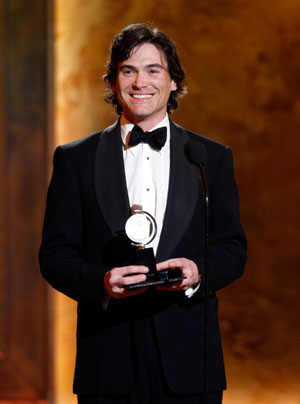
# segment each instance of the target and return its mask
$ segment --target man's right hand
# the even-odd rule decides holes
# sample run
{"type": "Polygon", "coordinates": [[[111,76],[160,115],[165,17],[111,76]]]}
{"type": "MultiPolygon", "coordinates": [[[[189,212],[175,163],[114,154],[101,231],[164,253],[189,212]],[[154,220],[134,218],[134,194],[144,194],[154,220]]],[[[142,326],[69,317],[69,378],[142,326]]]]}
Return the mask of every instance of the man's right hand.
{"type": "Polygon", "coordinates": [[[134,266],[117,267],[112,269],[105,274],[104,280],[104,284],[107,294],[115,298],[122,298],[142,293],[149,287],[139,288],[132,291],[125,290],[124,286],[144,281],[147,279],[145,274],[149,271],[148,267],[136,265],[134,266]]]}

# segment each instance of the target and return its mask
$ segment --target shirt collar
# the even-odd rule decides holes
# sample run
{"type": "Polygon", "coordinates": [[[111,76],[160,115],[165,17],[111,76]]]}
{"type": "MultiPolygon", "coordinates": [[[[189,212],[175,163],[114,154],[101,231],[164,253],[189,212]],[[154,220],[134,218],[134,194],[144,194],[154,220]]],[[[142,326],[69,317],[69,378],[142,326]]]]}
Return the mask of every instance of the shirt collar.
{"type": "MultiPolygon", "coordinates": [[[[129,139],[130,133],[134,126],[134,124],[130,123],[122,114],[120,121],[121,132],[121,136],[123,144],[125,150],[129,150],[135,154],[134,151],[134,147],[129,148],[125,146],[127,145],[129,139]]],[[[170,136],[170,123],[169,118],[167,112],[166,115],[162,121],[160,122],[150,130],[148,131],[150,132],[154,130],[164,126],[167,127],[167,135],[166,144],[168,144],[170,136]]]]}

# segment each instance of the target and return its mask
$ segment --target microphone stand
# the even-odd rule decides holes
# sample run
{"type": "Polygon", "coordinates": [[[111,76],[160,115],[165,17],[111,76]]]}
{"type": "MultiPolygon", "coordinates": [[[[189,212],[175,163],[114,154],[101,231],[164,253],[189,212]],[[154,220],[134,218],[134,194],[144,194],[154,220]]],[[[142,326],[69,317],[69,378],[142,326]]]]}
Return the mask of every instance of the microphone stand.
{"type": "Polygon", "coordinates": [[[204,167],[202,163],[197,163],[197,170],[201,181],[203,194],[204,218],[204,278],[205,279],[201,280],[203,286],[204,294],[204,343],[203,341],[204,349],[204,367],[203,371],[204,389],[204,404],[206,404],[207,400],[207,339],[208,317],[208,289],[207,284],[209,273],[210,266],[209,259],[209,195],[206,177],[204,167]]]}

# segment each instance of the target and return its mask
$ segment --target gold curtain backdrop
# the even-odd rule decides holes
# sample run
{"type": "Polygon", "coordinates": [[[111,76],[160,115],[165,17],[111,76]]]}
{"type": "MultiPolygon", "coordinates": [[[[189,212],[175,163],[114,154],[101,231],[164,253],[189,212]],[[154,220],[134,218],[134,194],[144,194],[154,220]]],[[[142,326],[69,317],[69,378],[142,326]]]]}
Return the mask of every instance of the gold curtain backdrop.
{"type": "MultiPolygon", "coordinates": [[[[249,1],[245,0],[202,1],[181,0],[56,0],[54,18],[54,146],[86,136],[111,124],[116,118],[112,108],[103,102],[105,88],[102,79],[109,53],[108,49],[115,33],[130,23],[151,21],[174,39],[187,72],[186,82],[189,92],[182,100],[179,110],[171,117],[180,125],[232,146],[235,158],[236,178],[239,186],[242,218],[249,240],[249,260],[244,277],[220,293],[220,320],[227,373],[228,389],[224,396],[224,404],[300,404],[300,361],[299,357],[300,325],[298,296],[300,255],[299,248],[299,203],[300,53],[300,5],[298,0],[249,1]]],[[[75,329],[76,307],[74,302],[56,293],[54,299],[54,380],[56,404],[67,404],[76,402],[71,393],[75,350],[75,329]]]]}

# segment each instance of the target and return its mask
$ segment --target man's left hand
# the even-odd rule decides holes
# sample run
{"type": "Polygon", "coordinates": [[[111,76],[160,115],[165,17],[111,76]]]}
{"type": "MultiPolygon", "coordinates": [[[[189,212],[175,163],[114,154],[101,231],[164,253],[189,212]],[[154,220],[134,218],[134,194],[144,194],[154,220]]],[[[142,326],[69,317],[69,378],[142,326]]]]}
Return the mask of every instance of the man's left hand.
{"type": "Polygon", "coordinates": [[[158,289],[172,291],[186,290],[197,285],[201,281],[201,277],[197,266],[194,261],[190,260],[186,258],[173,258],[157,264],[157,269],[158,271],[175,268],[179,268],[181,271],[184,279],[169,285],[159,285],[155,287],[158,289]]]}

